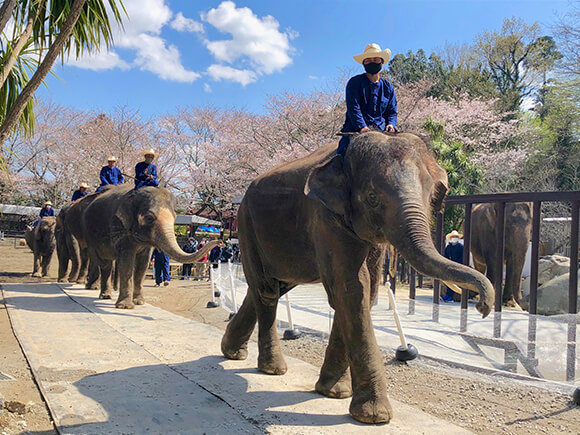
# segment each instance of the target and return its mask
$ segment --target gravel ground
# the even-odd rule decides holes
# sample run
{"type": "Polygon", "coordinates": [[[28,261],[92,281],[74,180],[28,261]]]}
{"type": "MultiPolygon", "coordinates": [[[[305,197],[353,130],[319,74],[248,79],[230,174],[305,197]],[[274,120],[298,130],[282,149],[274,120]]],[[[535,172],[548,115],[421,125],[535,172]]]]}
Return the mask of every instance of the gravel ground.
{"type": "MultiPolygon", "coordinates": [[[[481,434],[534,434],[538,433],[559,434],[580,434],[580,407],[574,405],[569,394],[564,394],[553,387],[547,388],[498,375],[491,375],[464,370],[422,358],[406,363],[395,361],[393,351],[385,351],[385,370],[390,387],[390,396],[397,400],[417,407],[426,412],[481,434]]],[[[0,434],[32,433],[56,434],[50,416],[32,376],[28,365],[12,332],[3,302],[0,301],[0,371],[14,379],[0,382],[0,434]]],[[[207,309],[206,305],[210,295],[208,282],[175,280],[166,288],[153,288],[153,280],[147,279],[144,291],[147,302],[182,316],[225,329],[229,313],[221,308],[207,309]]],[[[53,264],[49,277],[45,279],[29,278],[32,265],[32,255],[29,250],[11,241],[0,242],[0,282],[29,282],[54,281],[58,264],[53,264]]],[[[281,340],[285,354],[308,362],[316,366],[321,367],[326,345],[326,337],[307,332],[296,340],[281,340]]],[[[284,376],[293,376],[291,371],[284,376]]]]}

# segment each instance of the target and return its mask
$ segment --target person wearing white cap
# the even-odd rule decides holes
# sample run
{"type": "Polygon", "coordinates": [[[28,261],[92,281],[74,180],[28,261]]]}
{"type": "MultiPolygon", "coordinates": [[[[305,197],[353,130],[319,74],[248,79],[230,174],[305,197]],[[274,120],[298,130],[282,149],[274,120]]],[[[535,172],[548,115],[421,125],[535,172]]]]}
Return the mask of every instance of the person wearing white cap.
{"type": "MultiPolygon", "coordinates": [[[[458,263],[463,263],[463,245],[460,241],[464,236],[457,231],[458,230],[454,230],[445,236],[448,243],[444,251],[444,257],[458,263]]],[[[445,302],[452,302],[454,293],[448,286],[446,293],[441,299],[445,302]]]]}
{"type": "Polygon", "coordinates": [[[83,182],[79,184],[79,188],[74,192],[72,197],[71,200],[73,202],[81,198],[85,197],[88,193],[88,189],[89,185],[83,182]]]}
{"type": "MultiPolygon", "coordinates": [[[[347,108],[345,122],[341,131],[345,133],[363,133],[370,130],[377,130],[391,132],[396,132],[397,116],[397,103],[393,85],[385,79],[380,77],[380,72],[383,66],[389,61],[391,53],[389,49],[382,50],[378,44],[374,43],[367,45],[363,53],[352,57],[365,68],[365,73],[354,76],[348,82],[346,88],[346,104],[347,108]]],[[[338,154],[344,154],[348,146],[350,139],[349,135],[344,135],[339,142],[338,154]]]]}
{"type": "Polygon", "coordinates": [[[156,155],[155,151],[152,149],[148,149],[150,150],[143,151],[142,154],[144,158],[144,161],[138,163],[135,168],[135,189],[142,187],[149,186],[158,187],[157,174],[157,170],[156,165],[152,163],[156,155]]]}
{"type": "Polygon", "coordinates": [[[55,213],[53,208],[52,207],[52,203],[51,201],[47,201],[43,204],[43,208],[40,211],[40,218],[47,216],[55,216],[55,213]]]}
{"type": "Polygon", "coordinates": [[[116,167],[116,163],[117,159],[113,156],[109,156],[107,159],[107,165],[102,167],[100,173],[100,177],[101,185],[97,188],[97,192],[98,192],[108,185],[119,185],[123,183],[124,179],[122,174],[118,167],[116,167]]]}

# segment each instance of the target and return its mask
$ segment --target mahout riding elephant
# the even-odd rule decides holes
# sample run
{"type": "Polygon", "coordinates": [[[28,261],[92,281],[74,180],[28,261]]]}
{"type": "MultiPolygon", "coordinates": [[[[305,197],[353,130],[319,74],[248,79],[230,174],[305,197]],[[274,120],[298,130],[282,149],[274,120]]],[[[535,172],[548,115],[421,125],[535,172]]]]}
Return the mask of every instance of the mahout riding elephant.
{"type": "MultiPolygon", "coordinates": [[[[57,218],[57,228],[56,232],[57,250],[59,261],[59,265],[58,282],[69,282],[86,283],[89,266],[89,260],[86,241],[82,228],[82,217],[87,207],[103,192],[98,192],[85,196],[62,208],[57,218]],[[69,260],[71,264],[71,267],[67,277],[69,260]]],[[[92,278],[88,280],[94,282],[98,277],[93,276],[98,273],[98,269],[92,267],[91,272],[92,278]]],[[[92,288],[91,284],[87,283],[87,288],[92,288]]]]}
{"type": "Polygon", "coordinates": [[[99,298],[108,299],[112,297],[110,278],[114,260],[119,278],[119,296],[115,307],[130,309],[143,304],[142,285],[151,256],[152,248],[156,247],[164,252],[171,258],[182,263],[193,263],[201,259],[215,246],[222,244],[221,240],[207,243],[201,250],[191,254],[184,253],[177,243],[174,232],[175,212],[175,200],[170,191],[164,188],[148,187],[127,190],[124,186],[113,186],[105,192],[99,195],[86,210],[83,216],[83,229],[86,239],[90,260],[99,266],[101,283],[99,298]]]}
{"type": "Polygon", "coordinates": [[[276,308],[279,298],[298,284],[322,282],[335,315],[323,366],[315,387],[318,392],[329,397],[342,398],[352,396],[349,413],[357,420],[367,423],[388,422],[392,416],[383,361],[375,337],[370,314],[372,303],[378,291],[386,245],[391,243],[418,272],[479,292],[480,300],[476,306],[485,318],[491,310],[494,294],[492,284],[479,272],[444,258],[434,247],[430,231],[431,209],[439,210],[448,188],[447,174],[437,163],[421,137],[408,133],[392,133],[369,132],[353,137],[344,157],[336,154],[336,144],[329,144],[300,159],[278,167],[256,178],[249,187],[239,209],[239,236],[243,267],[249,288],[243,304],[228,325],[221,344],[223,354],[230,359],[246,359],[247,344],[257,321],[259,330],[258,343],[259,350],[258,367],[261,372],[280,375],[287,370],[276,330],[276,308]]]}
{"type": "MultiPolygon", "coordinates": [[[[532,221],[532,203],[524,202],[522,203],[507,203],[505,207],[505,219],[504,260],[506,268],[506,275],[502,298],[503,303],[508,306],[517,306],[522,299],[521,285],[523,269],[531,235],[532,221]]],[[[472,212],[471,237],[471,251],[475,268],[486,275],[493,284],[496,274],[504,271],[496,271],[496,229],[497,205],[489,203],[474,205],[472,212]]]]}
{"type": "Polygon", "coordinates": [[[33,271],[31,276],[35,277],[46,276],[50,265],[56,244],[55,239],[55,233],[56,221],[54,216],[45,216],[39,220],[36,226],[27,226],[25,233],[25,239],[28,246],[33,251],[34,257],[33,271]]]}

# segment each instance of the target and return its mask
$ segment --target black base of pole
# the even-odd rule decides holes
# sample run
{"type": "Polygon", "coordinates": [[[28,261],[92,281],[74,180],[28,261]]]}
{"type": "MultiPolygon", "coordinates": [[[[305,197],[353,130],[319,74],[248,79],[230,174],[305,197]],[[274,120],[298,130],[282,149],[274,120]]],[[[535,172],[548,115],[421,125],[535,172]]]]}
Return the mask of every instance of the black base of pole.
{"type": "Polygon", "coordinates": [[[578,406],[580,406],[580,387],[576,388],[573,394],[573,399],[574,403],[578,406]]]}
{"type": "Polygon", "coordinates": [[[287,340],[292,340],[300,338],[302,334],[298,329],[288,329],[284,331],[283,338],[287,340]]]}
{"type": "Polygon", "coordinates": [[[221,296],[221,292],[219,291],[215,291],[214,293],[214,297],[219,297],[221,296]]]}
{"type": "Polygon", "coordinates": [[[401,345],[397,348],[395,356],[398,361],[409,361],[415,359],[418,355],[418,351],[415,346],[411,345],[413,344],[408,344],[407,349],[403,349],[401,345]]]}
{"type": "Polygon", "coordinates": [[[219,307],[219,302],[215,301],[209,301],[206,306],[206,308],[214,308],[219,307]]]}
{"type": "Polygon", "coordinates": [[[234,312],[230,312],[228,319],[229,320],[230,320],[234,317],[236,313],[234,312]]]}

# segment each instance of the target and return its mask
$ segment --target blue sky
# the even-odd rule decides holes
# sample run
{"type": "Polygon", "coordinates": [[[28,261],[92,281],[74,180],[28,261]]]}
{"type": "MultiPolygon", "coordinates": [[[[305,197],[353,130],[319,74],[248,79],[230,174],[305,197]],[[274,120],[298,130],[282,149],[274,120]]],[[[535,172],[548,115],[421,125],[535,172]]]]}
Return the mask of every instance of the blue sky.
{"type": "Polygon", "coordinates": [[[345,71],[359,72],[352,55],[361,53],[367,43],[375,42],[397,54],[423,48],[428,54],[447,43],[471,43],[478,33],[500,29],[505,18],[517,17],[529,24],[538,21],[547,35],[557,16],[568,11],[569,0],[365,0],[262,0],[258,1],[184,0],[124,0],[129,15],[123,35],[119,34],[110,52],[66,61],[64,67],[54,68],[58,78],[49,77],[48,88],[41,88],[37,95],[41,98],[83,110],[111,111],[116,106],[125,105],[146,117],[170,113],[179,107],[191,106],[242,107],[254,112],[262,112],[267,97],[287,90],[306,93],[334,82],[345,71]]]}

